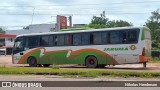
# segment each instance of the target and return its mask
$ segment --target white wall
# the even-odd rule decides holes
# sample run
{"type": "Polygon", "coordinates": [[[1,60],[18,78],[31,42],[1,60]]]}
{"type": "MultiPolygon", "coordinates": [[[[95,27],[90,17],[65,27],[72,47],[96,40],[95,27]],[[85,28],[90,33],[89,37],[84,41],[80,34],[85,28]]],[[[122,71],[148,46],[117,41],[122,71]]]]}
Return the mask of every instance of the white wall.
{"type": "Polygon", "coordinates": [[[5,46],[9,47],[13,47],[14,43],[14,39],[11,40],[11,38],[5,38],[5,46]]]}

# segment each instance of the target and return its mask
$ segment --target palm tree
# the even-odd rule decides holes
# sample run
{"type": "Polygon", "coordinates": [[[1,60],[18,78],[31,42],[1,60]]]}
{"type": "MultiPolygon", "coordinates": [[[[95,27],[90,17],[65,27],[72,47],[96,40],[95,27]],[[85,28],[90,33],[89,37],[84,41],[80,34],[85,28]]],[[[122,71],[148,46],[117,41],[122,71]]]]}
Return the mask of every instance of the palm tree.
{"type": "Polygon", "coordinates": [[[160,22],[160,12],[159,11],[160,9],[159,8],[155,11],[151,12],[152,16],[149,18],[153,21],[155,21],[160,22]]]}

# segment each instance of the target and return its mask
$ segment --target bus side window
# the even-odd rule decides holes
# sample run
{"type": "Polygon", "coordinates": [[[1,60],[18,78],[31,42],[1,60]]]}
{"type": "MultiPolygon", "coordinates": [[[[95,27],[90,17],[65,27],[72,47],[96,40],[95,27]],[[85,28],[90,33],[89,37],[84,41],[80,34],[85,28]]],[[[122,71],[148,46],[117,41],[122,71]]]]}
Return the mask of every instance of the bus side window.
{"type": "Polygon", "coordinates": [[[122,43],[125,44],[127,43],[127,32],[126,31],[122,31],[122,43]]]}
{"type": "Polygon", "coordinates": [[[108,38],[109,34],[108,36],[108,32],[102,32],[101,36],[102,40],[102,44],[108,44],[109,43],[108,38]]]}
{"type": "Polygon", "coordinates": [[[99,32],[97,32],[93,34],[93,44],[102,44],[102,42],[101,33],[99,32]]]}
{"type": "Polygon", "coordinates": [[[48,41],[49,45],[50,46],[55,46],[55,36],[51,35],[49,37],[49,43],[48,41]]]}
{"type": "Polygon", "coordinates": [[[49,46],[49,36],[41,36],[40,39],[40,46],[49,46]]]}
{"type": "Polygon", "coordinates": [[[27,45],[25,45],[29,48],[34,48],[39,47],[39,36],[30,36],[25,38],[27,38],[27,45]]]}
{"type": "Polygon", "coordinates": [[[125,31],[111,31],[110,34],[110,43],[113,44],[122,44],[126,43],[127,39],[126,40],[126,35],[125,31]]]}
{"type": "Polygon", "coordinates": [[[65,37],[65,45],[68,46],[72,45],[73,37],[72,39],[72,34],[66,34],[65,37]]]}
{"type": "Polygon", "coordinates": [[[82,33],[82,45],[86,45],[90,44],[90,34],[88,33],[82,33]]]}
{"type": "Polygon", "coordinates": [[[57,46],[64,46],[64,35],[57,35],[56,42],[57,42],[57,46]]]}
{"type": "Polygon", "coordinates": [[[131,30],[129,31],[128,32],[128,43],[133,44],[133,43],[137,43],[138,39],[138,35],[136,30],[131,30]]]}
{"type": "Polygon", "coordinates": [[[73,45],[81,45],[81,34],[73,34],[73,45]]]}

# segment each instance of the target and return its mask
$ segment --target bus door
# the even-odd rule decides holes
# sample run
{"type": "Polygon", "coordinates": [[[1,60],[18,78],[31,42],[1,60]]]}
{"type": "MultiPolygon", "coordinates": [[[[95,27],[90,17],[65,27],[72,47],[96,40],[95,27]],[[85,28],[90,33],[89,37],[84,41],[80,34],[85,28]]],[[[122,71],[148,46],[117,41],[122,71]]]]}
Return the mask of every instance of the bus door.
{"type": "Polygon", "coordinates": [[[109,46],[111,49],[110,50],[112,54],[112,55],[116,61],[120,64],[125,63],[126,57],[125,58],[126,53],[125,55],[124,50],[126,42],[127,31],[123,30],[117,30],[113,31],[110,31],[109,36],[109,43],[113,45],[109,46]]]}
{"type": "Polygon", "coordinates": [[[127,40],[128,51],[126,55],[126,63],[135,63],[139,61],[139,55],[138,51],[139,53],[139,48],[140,48],[138,44],[139,36],[139,31],[140,33],[139,29],[132,29],[134,30],[129,30],[127,35],[128,39],[127,37],[128,41],[127,40]]]}
{"type": "Polygon", "coordinates": [[[21,57],[23,56],[23,52],[24,52],[24,45],[25,45],[25,40],[24,40],[24,37],[18,37],[15,41],[15,43],[14,43],[14,48],[13,48],[13,60],[12,61],[13,61],[13,63],[15,63],[15,64],[18,63],[19,60],[21,59],[21,57]],[[14,60],[14,61],[13,60],[14,60]]]}

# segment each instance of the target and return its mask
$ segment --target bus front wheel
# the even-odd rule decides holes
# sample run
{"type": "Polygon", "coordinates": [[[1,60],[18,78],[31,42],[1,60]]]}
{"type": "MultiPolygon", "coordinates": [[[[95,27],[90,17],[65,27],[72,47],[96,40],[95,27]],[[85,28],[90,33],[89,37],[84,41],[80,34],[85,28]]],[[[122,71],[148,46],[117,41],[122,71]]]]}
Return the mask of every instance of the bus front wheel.
{"type": "Polygon", "coordinates": [[[85,63],[88,68],[96,68],[98,64],[97,59],[93,56],[89,56],[86,58],[86,62],[85,63]]]}
{"type": "Polygon", "coordinates": [[[37,66],[37,62],[36,58],[32,57],[31,56],[28,60],[29,66],[32,67],[36,67],[37,66]]]}

